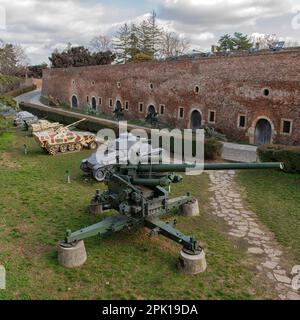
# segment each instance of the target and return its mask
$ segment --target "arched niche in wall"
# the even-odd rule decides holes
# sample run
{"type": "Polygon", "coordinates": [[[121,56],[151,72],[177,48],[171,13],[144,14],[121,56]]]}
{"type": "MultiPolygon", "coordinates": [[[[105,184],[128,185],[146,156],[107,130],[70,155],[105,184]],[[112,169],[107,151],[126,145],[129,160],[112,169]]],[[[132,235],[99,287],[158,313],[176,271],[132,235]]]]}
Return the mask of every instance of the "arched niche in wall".
{"type": "Polygon", "coordinates": [[[190,116],[190,121],[191,125],[190,126],[193,131],[197,131],[196,130],[201,128],[203,120],[202,113],[199,109],[193,109],[190,116]]]}
{"type": "Polygon", "coordinates": [[[77,109],[79,105],[77,96],[75,95],[74,94],[71,98],[71,107],[75,109],[77,109]]]}

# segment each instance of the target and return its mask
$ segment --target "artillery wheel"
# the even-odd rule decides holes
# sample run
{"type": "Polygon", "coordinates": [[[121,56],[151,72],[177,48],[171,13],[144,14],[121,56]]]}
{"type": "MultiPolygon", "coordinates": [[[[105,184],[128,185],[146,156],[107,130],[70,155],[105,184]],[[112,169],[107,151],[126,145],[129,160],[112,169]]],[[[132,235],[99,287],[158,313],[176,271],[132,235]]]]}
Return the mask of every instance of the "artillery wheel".
{"type": "Polygon", "coordinates": [[[74,152],[75,150],[75,144],[70,144],[68,145],[68,149],[70,152],[74,152]]]}
{"type": "Polygon", "coordinates": [[[96,141],[93,141],[88,144],[90,145],[88,145],[90,150],[96,150],[98,147],[98,145],[96,141]]]}
{"type": "Polygon", "coordinates": [[[62,243],[61,242],[58,246],[58,261],[60,265],[66,268],[77,268],[81,266],[86,262],[87,258],[86,250],[85,248],[84,241],[80,241],[74,245],[70,246],[66,246],[62,243]]]}
{"type": "Polygon", "coordinates": [[[98,170],[94,170],[93,173],[93,177],[94,177],[96,181],[101,182],[103,182],[105,179],[106,173],[105,171],[101,169],[96,169],[98,170]]]}
{"type": "Polygon", "coordinates": [[[80,143],[76,143],[78,144],[75,144],[75,150],[77,151],[81,151],[82,149],[82,145],[80,143]]]}
{"type": "Polygon", "coordinates": [[[60,148],[60,152],[62,153],[66,153],[68,149],[67,145],[61,145],[60,148]]]}
{"type": "Polygon", "coordinates": [[[47,151],[48,151],[50,155],[56,155],[59,151],[59,147],[55,145],[51,146],[49,146],[47,147],[47,151]]]}

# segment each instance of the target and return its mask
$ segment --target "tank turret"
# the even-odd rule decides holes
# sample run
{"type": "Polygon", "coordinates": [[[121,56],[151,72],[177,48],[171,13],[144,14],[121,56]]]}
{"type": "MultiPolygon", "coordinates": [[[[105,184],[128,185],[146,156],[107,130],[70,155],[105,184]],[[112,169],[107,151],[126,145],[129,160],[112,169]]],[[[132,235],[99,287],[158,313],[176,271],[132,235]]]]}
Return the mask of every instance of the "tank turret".
{"type": "Polygon", "coordinates": [[[46,120],[39,120],[38,122],[30,125],[29,128],[29,132],[34,133],[46,131],[54,131],[61,127],[63,127],[63,125],[57,122],[53,123],[50,122],[46,120]]]}

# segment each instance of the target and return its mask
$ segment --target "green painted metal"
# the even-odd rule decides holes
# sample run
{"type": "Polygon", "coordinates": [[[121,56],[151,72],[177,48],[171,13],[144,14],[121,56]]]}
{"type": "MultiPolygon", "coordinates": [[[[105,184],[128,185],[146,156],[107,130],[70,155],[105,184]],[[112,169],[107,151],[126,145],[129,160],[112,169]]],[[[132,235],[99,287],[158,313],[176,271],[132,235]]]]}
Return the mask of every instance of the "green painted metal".
{"type": "Polygon", "coordinates": [[[193,237],[187,236],[182,233],[176,229],[171,224],[163,222],[159,220],[155,220],[147,219],[145,221],[145,226],[152,230],[155,230],[156,233],[164,236],[180,244],[187,250],[191,252],[196,252],[199,248],[197,241],[193,237]]]}
{"type": "Polygon", "coordinates": [[[99,213],[114,209],[119,212],[119,215],[109,217],[100,222],[88,227],[72,233],[68,232],[62,244],[68,246],[75,244],[79,241],[98,235],[102,236],[125,229],[131,229],[137,227],[144,226],[150,229],[152,234],[160,234],[182,245],[185,250],[191,254],[197,254],[202,250],[195,239],[190,236],[186,236],[176,229],[174,225],[160,221],[160,217],[169,215],[174,208],[179,208],[183,205],[190,202],[194,199],[189,192],[186,196],[170,199],[168,188],[172,183],[178,183],[182,181],[182,177],[174,174],[177,172],[184,172],[188,169],[219,170],[282,169],[283,165],[280,163],[227,163],[217,164],[211,163],[200,167],[193,164],[171,165],[164,164],[152,165],[116,165],[107,169],[105,181],[109,189],[103,192],[97,191],[91,202],[90,210],[99,213]]]}
{"type": "MultiPolygon", "coordinates": [[[[209,164],[198,165],[192,164],[155,164],[151,165],[145,164],[139,164],[138,166],[132,167],[139,173],[146,173],[151,172],[155,173],[174,172],[184,172],[188,169],[202,170],[206,171],[221,170],[255,170],[264,169],[262,170],[271,169],[283,169],[284,164],[280,163],[213,163],[209,164]]],[[[128,170],[132,168],[131,166],[127,166],[119,169],[123,170],[128,170]]]]}
{"type": "Polygon", "coordinates": [[[127,228],[132,227],[136,224],[135,220],[125,216],[117,215],[119,216],[115,216],[109,217],[102,221],[98,223],[72,233],[68,231],[64,242],[70,244],[77,242],[84,239],[96,236],[104,236],[110,233],[118,232],[118,231],[122,230],[127,227],[127,228]]]}

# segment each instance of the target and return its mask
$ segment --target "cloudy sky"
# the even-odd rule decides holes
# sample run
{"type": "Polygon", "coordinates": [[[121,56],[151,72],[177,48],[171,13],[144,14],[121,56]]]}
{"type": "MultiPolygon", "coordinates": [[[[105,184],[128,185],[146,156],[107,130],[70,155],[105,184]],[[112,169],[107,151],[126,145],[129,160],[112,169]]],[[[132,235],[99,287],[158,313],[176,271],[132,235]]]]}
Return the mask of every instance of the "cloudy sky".
{"type": "Polygon", "coordinates": [[[32,63],[48,62],[48,57],[55,48],[64,48],[67,43],[88,45],[93,36],[104,33],[113,34],[123,22],[139,20],[145,15],[155,9],[161,24],[189,38],[193,48],[203,50],[208,50],[212,44],[216,43],[221,35],[238,31],[250,34],[256,33],[275,34],[285,39],[300,41],[300,0],[165,0],[64,0],[0,0],[0,37],[3,41],[23,45],[32,63]],[[4,16],[6,16],[6,24],[4,24],[4,16]]]}

